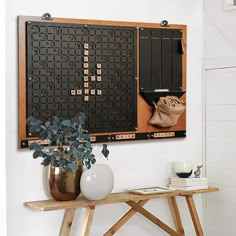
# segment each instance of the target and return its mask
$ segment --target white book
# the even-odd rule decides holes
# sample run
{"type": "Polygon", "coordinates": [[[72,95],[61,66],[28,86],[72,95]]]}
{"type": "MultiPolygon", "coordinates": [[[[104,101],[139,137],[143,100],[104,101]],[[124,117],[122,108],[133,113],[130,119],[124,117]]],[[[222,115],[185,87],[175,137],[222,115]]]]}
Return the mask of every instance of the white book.
{"type": "Polygon", "coordinates": [[[183,178],[175,177],[171,177],[171,183],[172,185],[185,186],[190,186],[207,185],[208,183],[208,179],[206,177],[196,178],[183,178]]]}
{"type": "Polygon", "coordinates": [[[171,181],[171,185],[181,186],[185,187],[192,186],[197,186],[208,185],[208,181],[196,182],[189,183],[179,182],[171,181]]]}
{"type": "Polygon", "coordinates": [[[183,182],[179,181],[171,180],[171,184],[173,185],[180,186],[192,186],[207,185],[208,183],[208,181],[207,180],[197,181],[189,181],[183,182]]]}
{"type": "Polygon", "coordinates": [[[207,189],[208,187],[208,185],[191,186],[180,186],[172,185],[173,184],[169,185],[170,190],[171,189],[180,190],[190,191],[192,190],[207,189]]]}
{"type": "Polygon", "coordinates": [[[175,177],[171,177],[171,181],[172,180],[183,182],[199,182],[208,180],[207,177],[201,177],[197,178],[193,177],[185,178],[175,177]]]}

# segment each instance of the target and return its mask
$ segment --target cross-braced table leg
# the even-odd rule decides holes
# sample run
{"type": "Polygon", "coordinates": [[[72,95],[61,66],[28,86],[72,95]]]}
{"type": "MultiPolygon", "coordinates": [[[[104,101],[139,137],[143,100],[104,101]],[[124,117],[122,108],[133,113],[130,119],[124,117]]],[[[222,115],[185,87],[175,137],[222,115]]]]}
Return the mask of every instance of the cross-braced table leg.
{"type": "Polygon", "coordinates": [[[172,214],[176,227],[177,231],[180,236],[185,236],[184,230],[181,218],[178,207],[176,199],[176,197],[170,197],[169,199],[169,203],[172,214]]]}
{"type": "Polygon", "coordinates": [[[197,236],[204,236],[200,221],[198,215],[195,204],[193,198],[193,196],[192,195],[189,195],[185,196],[190,213],[194,226],[197,236]]]}
{"type": "Polygon", "coordinates": [[[170,235],[173,236],[179,236],[179,235],[176,231],[169,227],[169,226],[159,219],[142,207],[140,206],[136,203],[132,201],[128,201],[130,202],[126,202],[126,203],[137,211],[145,217],[151,221],[162,229],[170,235]]]}
{"type": "Polygon", "coordinates": [[[89,236],[91,226],[93,218],[95,207],[96,206],[90,206],[92,207],[87,207],[86,209],[86,213],[84,222],[83,227],[81,232],[81,236],[89,236]]]}
{"type": "MultiPolygon", "coordinates": [[[[131,209],[118,221],[103,235],[105,236],[110,236],[116,233],[130,218],[137,212],[136,210],[132,208],[133,209],[131,209]]],[[[140,206],[144,206],[148,200],[142,200],[137,203],[140,206]]]]}
{"type": "Polygon", "coordinates": [[[69,236],[71,228],[72,225],[75,212],[76,209],[74,208],[70,208],[72,209],[66,209],[64,215],[64,216],[61,227],[59,236],[69,236]]]}

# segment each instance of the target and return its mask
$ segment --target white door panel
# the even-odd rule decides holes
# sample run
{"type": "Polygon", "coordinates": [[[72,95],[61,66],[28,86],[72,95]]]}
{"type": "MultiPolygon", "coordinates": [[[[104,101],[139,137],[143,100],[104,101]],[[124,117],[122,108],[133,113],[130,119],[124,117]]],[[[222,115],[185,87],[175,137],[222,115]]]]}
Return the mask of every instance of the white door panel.
{"type": "Polygon", "coordinates": [[[206,157],[206,172],[210,186],[218,186],[221,190],[215,194],[206,194],[205,227],[206,225],[206,236],[220,236],[224,235],[231,236],[236,236],[236,226],[235,222],[236,216],[236,68],[231,68],[229,69],[223,69],[207,70],[205,73],[205,99],[206,111],[205,115],[206,139],[205,151],[206,157]]]}

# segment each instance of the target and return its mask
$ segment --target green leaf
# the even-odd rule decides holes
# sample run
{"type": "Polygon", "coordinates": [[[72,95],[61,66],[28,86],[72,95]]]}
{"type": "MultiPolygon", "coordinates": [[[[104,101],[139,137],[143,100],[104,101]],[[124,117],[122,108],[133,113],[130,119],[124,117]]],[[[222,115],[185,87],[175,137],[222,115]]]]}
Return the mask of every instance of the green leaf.
{"type": "Polygon", "coordinates": [[[46,129],[45,129],[41,131],[40,134],[40,139],[43,140],[47,139],[48,137],[48,133],[51,133],[46,129]]]}
{"type": "Polygon", "coordinates": [[[92,147],[90,142],[85,142],[84,147],[88,149],[90,149],[92,147]]]}
{"type": "Polygon", "coordinates": [[[85,154],[89,160],[90,156],[90,155],[92,151],[92,149],[87,149],[85,153],[85,154]]]}
{"type": "Polygon", "coordinates": [[[59,134],[58,135],[56,141],[56,145],[59,145],[63,143],[63,135],[59,134]]]}
{"type": "Polygon", "coordinates": [[[78,149],[77,148],[73,148],[72,151],[73,156],[78,156],[78,149]]]}
{"type": "Polygon", "coordinates": [[[57,116],[53,116],[53,122],[55,122],[55,124],[59,125],[60,124],[60,120],[57,116]]]}
{"type": "Polygon", "coordinates": [[[35,150],[35,147],[40,146],[36,143],[34,142],[30,144],[29,147],[30,150],[35,150]]]}
{"type": "Polygon", "coordinates": [[[44,166],[48,166],[50,163],[50,159],[49,158],[45,158],[41,164],[44,166]]]}
{"type": "Polygon", "coordinates": [[[76,131],[72,133],[72,137],[78,137],[78,134],[80,134],[76,131]]]}
{"type": "Polygon", "coordinates": [[[68,169],[71,170],[77,169],[79,167],[74,163],[69,163],[67,166],[68,169]]]}
{"type": "Polygon", "coordinates": [[[89,161],[86,161],[85,164],[87,169],[90,169],[91,167],[91,165],[89,161]]]}
{"type": "Polygon", "coordinates": [[[42,157],[43,156],[43,152],[41,151],[35,151],[33,154],[33,158],[35,159],[41,156],[42,157]]]}
{"type": "Polygon", "coordinates": [[[45,128],[49,128],[51,123],[49,122],[51,121],[46,121],[45,124],[45,128]]]}
{"type": "Polygon", "coordinates": [[[73,148],[77,148],[79,146],[79,142],[76,140],[74,140],[71,144],[71,145],[73,148]]]}
{"type": "Polygon", "coordinates": [[[30,116],[27,120],[27,124],[31,126],[40,126],[41,122],[41,121],[31,116],[31,118],[30,116]]]}
{"type": "Polygon", "coordinates": [[[59,161],[59,165],[62,169],[63,168],[68,165],[66,164],[68,163],[67,160],[63,159],[60,159],[59,161]]]}
{"type": "Polygon", "coordinates": [[[82,140],[89,141],[90,141],[90,135],[88,134],[81,134],[80,136],[82,140]]]}
{"type": "Polygon", "coordinates": [[[51,153],[53,152],[55,148],[53,147],[52,147],[48,149],[50,154],[51,153]]]}
{"type": "Polygon", "coordinates": [[[40,125],[40,127],[42,130],[46,130],[46,129],[45,125],[40,125]]]}
{"type": "Polygon", "coordinates": [[[86,116],[82,111],[79,116],[79,120],[80,124],[84,125],[85,124],[86,116]]]}
{"type": "Polygon", "coordinates": [[[35,142],[34,142],[30,144],[29,149],[32,150],[37,151],[41,151],[44,147],[40,145],[35,142]]]}
{"type": "Polygon", "coordinates": [[[69,142],[67,138],[64,138],[63,142],[64,144],[68,144],[69,142]]]}
{"type": "Polygon", "coordinates": [[[61,124],[64,126],[69,127],[67,126],[71,126],[71,122],[68,118],[67,120],[63,120],[61,124]]]}
{"type": "Polygon", "coordinates": [[[101,151],[104,156],[104,157],[108,158],[109,152],[109,150],[107,148],[107,144],[103,144],[103,148],[102,151],[101,151]]]}

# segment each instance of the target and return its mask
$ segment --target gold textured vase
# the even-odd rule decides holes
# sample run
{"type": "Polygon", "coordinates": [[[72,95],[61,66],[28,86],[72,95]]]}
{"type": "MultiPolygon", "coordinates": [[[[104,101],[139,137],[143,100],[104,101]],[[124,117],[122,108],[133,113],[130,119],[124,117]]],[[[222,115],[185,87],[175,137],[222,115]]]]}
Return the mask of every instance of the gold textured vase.
{"type": "Polygon", "coordinates": [[[53,198],[58,201],[65,201],[74,200],[79,196],[80,192],[80,180],[82,172],[82,166],[83,165],[79,164],[77,169],[72,171],[62,170],[61,171],[59,167],[55,167],[50,165],[49,170],[49,187],[52,198],[53,198]]]}

